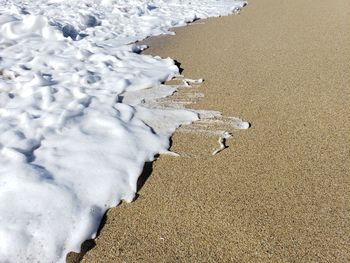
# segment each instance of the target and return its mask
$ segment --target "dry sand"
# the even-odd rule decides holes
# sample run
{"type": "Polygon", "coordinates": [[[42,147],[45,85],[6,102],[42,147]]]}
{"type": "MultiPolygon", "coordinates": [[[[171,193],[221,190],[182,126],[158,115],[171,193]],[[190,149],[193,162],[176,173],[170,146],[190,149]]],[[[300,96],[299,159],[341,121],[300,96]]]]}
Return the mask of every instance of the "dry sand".
{"type": "MultiPolygon", "coordinates": [[[[192,26],[175,29],[177,36],[166,36],[147,41],[151,46],[147,53],[174,58],[180,62],[186,77],[206,79],[205,83],[199,88],[206,96],[192,107],[222,111],[225,116],[241,116],[252,123],[251,129],[233,134],[234,138],[228,142],[229,148],[213,157],[209,154],[217,145],[216,138],[207,138],[199,134],[175,133],[172,150],[184,154],[191,154],[193,158],[183,157],[178,158],[163,156],[154,163],[151,175],[141,189],[139,198],[131,204],[123,204],[109,211],[103,228],[94,245],[94,241],[87,242],[85,249],[95,246],[84,255],[83,262],[350,262],[350,173],[349,169],[350,93],[350,0],[250,0],[248,5],[240,15],[202,21],[192,26]]],[[[147,165],[148,171],[152,170],[152,165],[147,165]]]]}

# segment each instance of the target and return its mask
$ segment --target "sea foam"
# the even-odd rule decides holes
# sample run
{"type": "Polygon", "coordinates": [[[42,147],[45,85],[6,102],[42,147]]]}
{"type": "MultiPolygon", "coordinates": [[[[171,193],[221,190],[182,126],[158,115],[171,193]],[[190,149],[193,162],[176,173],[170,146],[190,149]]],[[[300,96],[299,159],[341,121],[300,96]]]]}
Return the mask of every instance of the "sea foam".
{"type": "Polygon", "coordinates": [[[244,1],[204,0],[87,0],[81,1],[45,0],[0,0],[0,262],[64,262],[68,251],[79,251],[82,242],[95,236],[100,220],[107,209],[116,205],[122,200],[132,201],[137,190],[136,183],[145,162],[152,161],[157,153],[167,151],[170,136],[179,125],[199,119],[196,113],[185,109],[153,109],[142,104],[141,91],[153,87],[152,91],[144,94],[154,99],[171,95],[175,91],[171,88],[153,88],[179,74],[178,69],[170,58],[165,59],[139,54],[143,47],[132,43],[150,36],[169,33],[169,28],[183,25],[197,19],[229,14],[244,6],[244,1]]]}

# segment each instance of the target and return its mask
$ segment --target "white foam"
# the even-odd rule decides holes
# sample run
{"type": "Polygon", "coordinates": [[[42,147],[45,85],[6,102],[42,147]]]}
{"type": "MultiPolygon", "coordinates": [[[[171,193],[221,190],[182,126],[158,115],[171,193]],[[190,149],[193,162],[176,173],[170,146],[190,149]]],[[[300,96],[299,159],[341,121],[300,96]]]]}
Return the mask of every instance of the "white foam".
{"type": "Polygon", "coordinates": [[[169,33],[169,28],[183,25],[198,18],[230,14],[245,4],[241,1],[191,0],[104,0],[66,1],[60,0],[42,1],[0,0],[0,262],[63,262],[68,251],[79,251],[81,242],[95,236],[101,218],[107,209],[118,204],[121,200],[132,201],[136,191],[136,183],[145,162],[153,160],[156,153],[168,151],[169,137],[180,124],[192,122],[198,118],[196,113],[186,110],[146,108],[142,103],[144,99],[155,99],[173,94],[174,89],[158,85],[178,74],[178,69],[172,60],[138,54],[143,47],[131,44],[148,36],[169,33]]]}

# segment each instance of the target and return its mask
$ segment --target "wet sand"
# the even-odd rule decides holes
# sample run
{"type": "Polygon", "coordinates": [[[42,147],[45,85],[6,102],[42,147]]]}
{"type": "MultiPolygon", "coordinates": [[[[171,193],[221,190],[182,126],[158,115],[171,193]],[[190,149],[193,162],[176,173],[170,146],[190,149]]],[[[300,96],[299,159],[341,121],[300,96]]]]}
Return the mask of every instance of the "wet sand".
{"type": "Polygon", "coordinates": [[[145,41],[152,47],[145,53],[174,58],[180,62],[185,76],[191,78],[203,78],[207,80],[198,88],[206,96],[190,107],[201,109],[220,110],[225,116],[240,116],[251,122],[252,127],[248,130],[237,132],[228,143],[229,148],[215,156],[211,156],[211,150],[217,146],[217,138],[208,138],[200,134],[176,133],[173,138],[172,150],[188,157],[175,157],[163,156],[152,164],[148,164],[143,178],[147,179],[140,190],[138,199],[130,204],[123,204],[109,211],[98,238],[85,244],[90,249],[83,257],[83,262],[350,262],[350,142],[349,137],[350,117],[350,0],[280,0],[250,0],[248,5],[239,15],[201,21],[195,25],[176,29],[176,36],[165,36],[145,41]]]}

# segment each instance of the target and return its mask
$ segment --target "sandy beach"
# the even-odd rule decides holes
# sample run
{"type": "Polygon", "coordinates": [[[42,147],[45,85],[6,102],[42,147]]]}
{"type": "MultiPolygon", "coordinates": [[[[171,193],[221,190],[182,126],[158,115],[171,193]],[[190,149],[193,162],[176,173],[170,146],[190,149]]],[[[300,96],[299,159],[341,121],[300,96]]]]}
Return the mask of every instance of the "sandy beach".
{"type": "Polygon", "coordinates": [[[85,262],[350,262],[350,159],[349,154],[350,106],[350,27],[349,0],[320,1],[302,0],[250,0],[248,6],[238,15],[199,21],[191,26],[175,29],[176,36],[164,36],[144,41],[151,47],[144,53],[176,59],[184,70],[182,74],[189,78],[202,78],[206,80],[198,89],[206,95],[190,108],[222,111],[224,116],[239,116],[250,122],[252,126],[247,130],[236,132],[228,142],[229,147],[216,156],[211,155],[212,150],[217,147],[217,138],[198,134],[179,132],[175,133],[171,150],[180,153],[183,157],[162,156],[152,164],[147,164],[140,187],[139,196],[133,203],[121,205],[108,211],[105,222],[96,240],[86,242],[81,255],[70,255],[68,262],[80,261],[85,262]]]}

